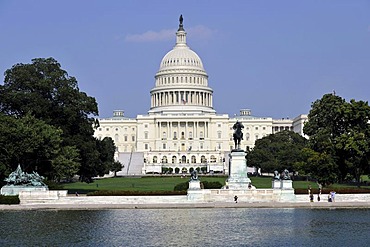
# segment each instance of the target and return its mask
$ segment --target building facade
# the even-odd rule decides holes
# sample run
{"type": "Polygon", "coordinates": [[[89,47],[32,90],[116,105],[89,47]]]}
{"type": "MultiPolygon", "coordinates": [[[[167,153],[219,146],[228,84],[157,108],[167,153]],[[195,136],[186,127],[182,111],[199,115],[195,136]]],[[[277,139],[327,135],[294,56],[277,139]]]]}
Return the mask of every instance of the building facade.
{"type": "Polygon", "coordinates": [[[117,150],[116,157],[125,166],[118,175],[146,174],[151,173],[188,173],[195,169],[201,172],[228,173],[229,154],[233,148],[233,125],[238,119],[244,126],[243,132],[244,138],[241,144],[242,149],[253,148],[256,140],[270,134],[276,133],[283,130],[291,130],[303,135],[303,125],[307,118],[305,114],[292,119],[273,119],[269,117],[254,117],[249,109],[242,109],[239,116],[230,116],[226,114],[217,114],[213,106],[213,91],[208,82],[208,76],[203,66],[202,60],[187,44],[185,31],[181,20],[176,35],[176,45],[163,57],[158,71],[155,76],[155,85],[150,92],[151,98],[151,105],[147,115],[139,115],[135,118],[126,118],[122,110],[113,111],[113,117],[99,119],[100,125],[95,132],[95,137],[99,138],[110,137],[114,140],[117,150]]]}

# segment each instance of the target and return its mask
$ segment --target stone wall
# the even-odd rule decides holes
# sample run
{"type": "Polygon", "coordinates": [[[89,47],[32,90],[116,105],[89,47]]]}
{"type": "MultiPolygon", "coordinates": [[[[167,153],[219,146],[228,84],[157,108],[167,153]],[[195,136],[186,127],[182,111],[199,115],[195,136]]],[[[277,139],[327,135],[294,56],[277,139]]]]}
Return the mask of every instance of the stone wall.
{"type": "MultiPolygon", "coordinates": [[[[34,204],[165,204],[188,203],[201,203],[224,202],[233,202],[235,194],[238,198],[238,202],[243,202],[309,202],[309,195],[294,195],[291,190],[268,189],[242,190],[207,189],[203,190],[189,190],[188,195],[178,196],[83,196],[67,195],[67,190],[57,191],[36,191],[32,192],[28,191],[21,191],[19,195],[21,205],[34,204]]],[[[338,202],[370,202],[370,194],[336,194],[335,201],[338,202]]],[[[327,194],[321,196],[321,202],[327,202],[327,194]]],[[[317,202],[317,195],[314,195],[315,202],[317,202]]]]}

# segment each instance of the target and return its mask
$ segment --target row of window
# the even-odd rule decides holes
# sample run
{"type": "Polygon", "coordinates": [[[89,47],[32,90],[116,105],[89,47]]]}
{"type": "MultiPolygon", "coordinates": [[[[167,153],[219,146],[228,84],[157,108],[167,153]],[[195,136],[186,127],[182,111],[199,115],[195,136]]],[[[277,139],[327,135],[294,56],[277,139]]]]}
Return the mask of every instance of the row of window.
{"type": "Polygon", "coordinates": [[[277,131],[275,132],[279,131],[288,130],[292,130],[293,132],[293,127],[291,126],[275,126],[274,129],[274,131],[277,131]]]}
{"type": "MultiPolygon", "coordinates": [[[[185,145],[183,142],[181,145],[181,151],[189,151],[193,150],[192,149],[191,143],[188,149],[186,150],[185,145]]],[[[221,143],[217,143],[217,147],[216,148],[217,150],[221,150],[222,149],[222,145],[221,143]]],[[[162,143],[162,149],[165,150],[166,150],[168,146],[167,147],[167,143],[162,143]]],[[[151,149],[149,148],[149,144],[145,143],[144,145],[144,149],[147,150],[151,149]]],[[[199,143],[199,149],[202,150],[204,149],[204,145],[203,143],[199,143]]],[[[175,151],[177,148],[177,146],[175,142],[174,144],[174,147],[173,147],[175,151]]]]}
{"type": "Polygon", "coordinates": [[[157,79],[158,80],[159,80],[161,84],[180,83],[188,83],[200,84],[204,84],[205,78],[193,77],[162,77],[157,79]],[[187,79],[189,78],[189,80],[187,79]]]}
{"type": "Polygon", "coordinates": [[[190,58],[178,58],[175,60],[174,58],[173,60],[171,59],[163,61],[163,65],[168,65],[166,66],[173,65],[194,65],[192,66],[200,65],[200,62],[195,59],[190,58]]]}
{"type": "MultiPolygon", "coordinates": [[[[195,155],[192,155],[190,158],[184,155],[179,158],[178,160],[177,156],[172,156],[171,161],[171,163],[197,163],[197,159],[195,155]]],[[[160,159],[159,160],[157,156],[153,156],[152,161],[152,163],[168,163],[168,159],[167,156],[164,156],[160,159]]],[[[217,158],[213,155],[211,155],[210,158],[210,163],[215,163],[217,162],[217,158]]],[[[200,163],[207,163],[207,160],[205,156],[203,154],[200,158],[200,163]]],[[[225,159],[221,158],[220,157],[219,162],[223,162],[224,160],[225,159]]],[[[146,160],[143,161],[146,162],[146,160]]]]}
{"type": "MultiPolygon", "coordinates": [[[[162,134],[162,138],[163,140],[167,139],[167,132],[163,132],[162,134]]],[[[189,131],[188,134],[188,138],[191,139],[193,138],[193,134],[192,131],[189,131]]],[[[204,134],[203,131],[200,131],[199,133],[199,137],[200,139],[204,138],[204,134]]],[[[178,137],[177,138],[177,133],[175,130],[173,133],[173,138],[175,141],[178,137]]],[[[179,138],[184,139],[185,139],[185,132],[181,132],[181,137],[179,138]]],[[[148,139],[148,132],[145,132],[144,134],[144,138],[147,139],[148,139]]],[[[220,137],[218,138],[221,138],[221,133],[220,131],[220,137]]]]}
{"type": "MultiPolygon", "coordinates": [[[[110,129],[111,128],[107,127],[106,126],[105,131],[109,131],[110,129]]],[[[104,129],[100,127],[99,126],[98,131],[102,131],[104,129]]],[[[127,131],[129,129],[126,127],[125,126],[124,131],[127,131]]],[[[119,128],[115,128],[115,131],[119,131],[119,128]]],[[[135,129],[133,126],[132,131],[135,131],[135,129]]]]}

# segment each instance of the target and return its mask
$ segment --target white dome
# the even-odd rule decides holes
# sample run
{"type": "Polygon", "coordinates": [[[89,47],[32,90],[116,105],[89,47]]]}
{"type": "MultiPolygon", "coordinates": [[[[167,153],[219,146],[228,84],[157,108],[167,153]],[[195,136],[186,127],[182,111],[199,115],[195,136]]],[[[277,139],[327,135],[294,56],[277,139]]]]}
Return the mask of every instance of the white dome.
{"type": "Polygon", "coordinates": [[[186,68],[193,69],[204,70],[202,62],[199,56],[187,46],[175,46],[173,50],[169,51],[163,58],[160,65],[160,69],[159,70],[175,69],[180,68],[186,66],[186,68]]]}
{"type": "Polygon", "coordinates": [[[151,108],[148,114],[182,114],[186,113],[193,114],[215,113],[212,101],[213,95],[213,90],[208,85],[208,76],[203,67],[203,64],[199,56],[186,45],[186,33],[182,24],[182,17],[181,15],[179,28],[176,33],[176,44],[171,51],[166,54],[161,61],[159,69],[155,76],[155,86],[151,91],[151,108]]]}

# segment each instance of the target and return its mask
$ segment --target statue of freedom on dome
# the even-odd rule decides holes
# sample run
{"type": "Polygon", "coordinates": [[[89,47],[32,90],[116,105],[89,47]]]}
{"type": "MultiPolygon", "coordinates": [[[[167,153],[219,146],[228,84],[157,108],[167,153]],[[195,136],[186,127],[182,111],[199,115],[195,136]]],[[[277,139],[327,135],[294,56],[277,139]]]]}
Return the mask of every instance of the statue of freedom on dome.
{"type": "Polygon", "coordinates": [[[179,20],[181,26],[183,23],[183,17],[181,13],[179,20]]]}

